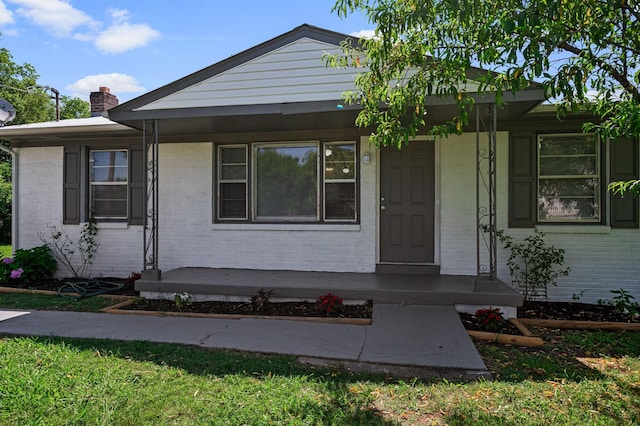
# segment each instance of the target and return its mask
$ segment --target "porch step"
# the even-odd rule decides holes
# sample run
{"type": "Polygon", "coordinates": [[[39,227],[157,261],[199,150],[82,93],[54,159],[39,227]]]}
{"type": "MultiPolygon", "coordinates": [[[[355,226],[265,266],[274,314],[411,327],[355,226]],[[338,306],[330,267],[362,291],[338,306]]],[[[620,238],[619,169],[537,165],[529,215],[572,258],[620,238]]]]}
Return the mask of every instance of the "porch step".
{"type": "Polygon", "coordinates": [[[522,296],[515,290],[499,280],[494,281],[489,285],[476,286],[476,276],[425,275],[321,272],[266,270],[223,269],[211,268],[180,268],[162,273],[161,281],[140,279],[136,282],[135,289],[144,293],[148,298],[150,294],[168,294],[184,292],[204,296],[208,295],[249,297],[261,290],[273,290],[273,297],[315,299],[328,292],[335,294],[346,300],[371,300],[376,303],[415,305],[481,305],[522,306],[522,296]]]}

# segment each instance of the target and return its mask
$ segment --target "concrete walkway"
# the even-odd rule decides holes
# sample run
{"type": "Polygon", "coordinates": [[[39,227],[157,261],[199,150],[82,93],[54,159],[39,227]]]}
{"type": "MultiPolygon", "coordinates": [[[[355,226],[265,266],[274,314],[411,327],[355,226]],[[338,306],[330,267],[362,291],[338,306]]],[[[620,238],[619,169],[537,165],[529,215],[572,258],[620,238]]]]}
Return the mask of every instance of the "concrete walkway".
{"type": "Polygon", "coordinates": [[[435,306],[374,304],[372,324],[368,326],[332,324],[251,318],[236,320],[69,312],[0,310],[0,334],[92,338],[120,340],[136,340],[194,345],[202,347],[264,353],[291,354],[299,357],[301,362],[317,365],[346,368],[353,371],[381,372],[403,377],[444,378],[451,380],[471,380],[481,377],[491,377],[452,306],[435,306]]]}

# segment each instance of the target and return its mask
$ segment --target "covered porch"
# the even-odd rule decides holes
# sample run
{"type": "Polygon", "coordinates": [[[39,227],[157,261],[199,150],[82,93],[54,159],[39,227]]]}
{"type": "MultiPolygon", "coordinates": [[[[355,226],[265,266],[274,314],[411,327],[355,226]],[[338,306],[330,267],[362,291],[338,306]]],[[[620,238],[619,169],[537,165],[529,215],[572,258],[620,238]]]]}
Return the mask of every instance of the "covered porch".
{"type": "Polygon", "coordinates": [[[346,300],[371,300],[375,303],[417,305],[462,305],[474,306],[483,305],[515,307],[522,305],[522,297],[516,290],[499,280],[478,279],[474,276],[399,274],[293,271],[204,268],[186,267],[163,272],[161,281],[142,279],[136,282],[136,288],[143,296],[166,297],[171,298],[173,293],[187,292],[201,298],[248,298],[261,290],[272,291],[272,299],[306,299],[315,300],[320,296],[330,292],[346,300]]]}

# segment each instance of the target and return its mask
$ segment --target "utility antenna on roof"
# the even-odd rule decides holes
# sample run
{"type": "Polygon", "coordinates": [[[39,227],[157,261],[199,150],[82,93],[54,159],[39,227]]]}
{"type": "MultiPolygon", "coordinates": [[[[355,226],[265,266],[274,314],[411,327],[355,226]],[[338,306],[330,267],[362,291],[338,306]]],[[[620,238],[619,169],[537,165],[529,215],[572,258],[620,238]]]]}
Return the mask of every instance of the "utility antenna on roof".
{"type": "Polygon", "coordinates": [[[7,123],[11,121],[16,118],[16,113],[14,108],[8,101],[4,99],[0,99],[0,126],[4,126],[7,123]]]}

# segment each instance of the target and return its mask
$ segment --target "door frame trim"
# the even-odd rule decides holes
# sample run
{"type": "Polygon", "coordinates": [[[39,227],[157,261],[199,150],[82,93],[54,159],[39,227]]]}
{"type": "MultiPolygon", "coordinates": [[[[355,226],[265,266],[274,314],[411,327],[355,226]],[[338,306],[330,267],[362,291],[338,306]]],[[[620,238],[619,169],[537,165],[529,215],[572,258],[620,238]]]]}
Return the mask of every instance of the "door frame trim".
{"type": "MultiPolygon", "coordinates": [[[[395,263],[381,262],[380,209],[380,193],[382,157],[381,150],[377,148],[376,175],[376,201],[375,199],[376,210],[376,272],[378,272],[378,265],[389,265],[395,268],[406,265],[420,267],[430,267],[437,266],[439,272],[441,261],[441,148],[442,138],[437,138],[430,136],[419,136],[411,139],[413,141],[431,141],[435,144],[434,149],[434,231],[433,237],[434,251],[434,262],[422,264],[408,263],[395,263]]],[[[379,269],[386,269],[384,266],[379,269]]]]}

